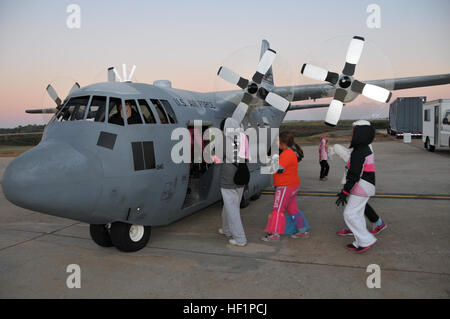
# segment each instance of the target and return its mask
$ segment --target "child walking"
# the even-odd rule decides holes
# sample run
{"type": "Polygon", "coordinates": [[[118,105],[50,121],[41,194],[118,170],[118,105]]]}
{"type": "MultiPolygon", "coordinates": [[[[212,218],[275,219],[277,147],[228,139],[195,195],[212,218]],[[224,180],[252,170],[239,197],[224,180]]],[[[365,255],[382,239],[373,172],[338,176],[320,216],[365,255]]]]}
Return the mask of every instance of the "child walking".
{"type": "Polygon", "coordinates": [[[288,132],[282,132],[279,137],[278,142],[281,153],[279,157],[279,169],[274,175],[274,182],[275,190],[273,208],[269,220],[265,229],[266,236],[261,239],[267,242],[280,241],[280,234],[289,234],[293,238],[306,238],[310,236],[308,231],[310,227],[303,213],[298,209],[297,200],[297,193],[300,183],[300,179],[298,175],[298,163],[303,156],[303,152],[299,146],[294,142],[294,138],[292,134],[288,132]],[[286,209],[289,215],[287,217],[283,214],[286,209]]]}
{"type": "Polygon", "coordinates": [[[352,251],[359,253],[365,252],[375,244],[377,240],[367,229],[364,214],[367,203],[370,197],[375,195],[375,177],[374,154],[369,146],[372,142],[375,136],[375,131],[368,121],[356,121],[354,125],[350,147],[352,150],[347,166],[346,182],[341,192],[337,194],[338,198],[336,201],[337,206],[346,204],[344,211],[344,219],[347,226],[355,237],[355,241],[345,247],[352,251]]]}
{"type": "MultiPolygon", "coordinates": [[[[369,203],[367,203],[364,212],[364,214],[367,218],[372,224],[372,229],[369,230],[369,232],[375,235],[386,229],[387,227],[386,223],[378,215],[369,203]]],[[[351,150],[350,150],[343,146],[336,143],[331,150],[336,154],[347,164],[350,158],[351,150]]],[[[337,231],[337,235],[344,236],[354,236],[351,230],[345,227],[344,229],[337,231]]],[[[362,121],[354,122],[360,124],[364,123],[370,126],[370,122],[360,120],[362,121]]],[[[343,179],[342,184],[346,184],[346,177],[345,174],[343,179]]],[[[373,149],[371,145],[368,146],[373,153],[373,149]]]]}
{"type": "Polygon", "coordinates": [[[328,142],[325,136],[322,136],[321,139],[319,147],[319,162],[321,167],[320,174],[320,181],[326,181],[327,179],[328,174],[329,170],[328,157],[328,142]]]}

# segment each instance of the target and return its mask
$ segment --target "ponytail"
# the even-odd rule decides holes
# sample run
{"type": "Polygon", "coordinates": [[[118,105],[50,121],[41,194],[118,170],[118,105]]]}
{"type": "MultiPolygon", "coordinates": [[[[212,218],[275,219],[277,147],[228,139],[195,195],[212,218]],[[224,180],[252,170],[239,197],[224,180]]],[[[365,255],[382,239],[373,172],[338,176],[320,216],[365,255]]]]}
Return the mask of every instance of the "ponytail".
{"type": "Polygon", "coordinates": [[[304,156],[303,150],[301,148],[297,143],[295,143],[293,134],[289,132],[282,132],[279,136],[280,143],[281,142],[285,144],[294,151],[297,155],[298,162],[299,161],[301,161],[304,156]]]}

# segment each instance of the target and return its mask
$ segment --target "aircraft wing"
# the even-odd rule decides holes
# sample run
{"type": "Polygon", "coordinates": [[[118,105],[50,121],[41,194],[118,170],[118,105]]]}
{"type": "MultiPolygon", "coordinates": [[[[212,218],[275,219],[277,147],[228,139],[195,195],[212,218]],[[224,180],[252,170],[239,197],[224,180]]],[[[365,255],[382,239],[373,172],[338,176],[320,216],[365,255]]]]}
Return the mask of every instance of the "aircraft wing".
{"type": "MultiPolygon", "coordinates": [[[[398,90],[432,86],[450,84],[450,74],[442,74],[438,75],[421,76],[400,78],[365,81],[365,83],[373,84],[390,90],[398,90]]],[[[333,85],[325,83],[326,84],[319,84],[294,86],[275,87],[272,91],[290,100],[295,101],[333,97],[335,92],[335,88],[333,85]]]]}
{"type": "Polygon", "coordinates": [[[287,111],[300,110],[307,109],[322,108],[329,107],[329,104],[304,104],[300,105],[290,105],[287,111]]]}

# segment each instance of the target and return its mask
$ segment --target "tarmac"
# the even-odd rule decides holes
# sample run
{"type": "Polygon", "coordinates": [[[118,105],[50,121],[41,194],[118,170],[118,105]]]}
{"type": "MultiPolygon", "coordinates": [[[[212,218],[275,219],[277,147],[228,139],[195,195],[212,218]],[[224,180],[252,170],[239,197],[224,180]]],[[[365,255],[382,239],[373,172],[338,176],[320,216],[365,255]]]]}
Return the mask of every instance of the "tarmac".
{"type": "MultiPolygon", "coordinates": [[[[376,245],[364,254],[356,254],[345,249],[345,245],[352,242],[352,237],[338,237],[335,232],[344,226],[342,208],[336,208],[334,194],[340,190],[344,163],[335,156],[330,162],[329,181],[319,182],[318,146],[304,146],[305,157],[299,166],[302,194],[298,198],[299,206],[312,226],[309,239],[293,239],[285,236],[280,243],[267,243],[260,240],[272,206],[273,196],[269,191],[240,212],[249,242],[246,247],[231,247],[223,236],[219,234],[221,206],[220,202],[168,226],[153,228],[150,241],[147,247],[135,253],[123,253],[113,248],[100,248],[90,239],[89,225],[25,210],[8,202],[0,191],[0,298],[434,298],[450,298],[450,181],[450,151],[427,152],[418,141],[406,145],[399,141],[374,142],[377,194],[396,195],[371,198],[370,203],[389,227],[379,235],[376,245]],[[81,270],[81,288],[67,288],[66,281],[70,274],[66,271],[69,264],[78,264],[81,270]],[[381,273],[381,288],[368,288],[366,281],[372,273],[366,271],[370,264],[380,265],[381,273]],[[418,195],[430,195],[429,199],[420,199],[418,195]]],[[[2,173],[12,158],[0,158],[0,182],[2,173]]]]}

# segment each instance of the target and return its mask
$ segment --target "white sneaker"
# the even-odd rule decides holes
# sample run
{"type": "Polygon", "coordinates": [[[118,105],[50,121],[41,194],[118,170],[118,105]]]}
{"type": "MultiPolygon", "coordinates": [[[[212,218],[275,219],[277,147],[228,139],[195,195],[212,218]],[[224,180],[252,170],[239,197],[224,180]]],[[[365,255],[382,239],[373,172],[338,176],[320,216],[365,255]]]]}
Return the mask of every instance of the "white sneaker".
{"type": "Polygon", "coordinates": [[[230,239],[229,242],[229,244],[236,246],[243,247],[247,245],[247,243],[239,243],[235,241],[237,240],[233,239],[230,239]]]}
{"type": "Polygon", "coordinates": [[[232,238],[232,236],[231,235],[227,235],[224,233],[222,228],[219,228],[218,231],[218,233],[227,237],[228,238],[232,238]]]}

